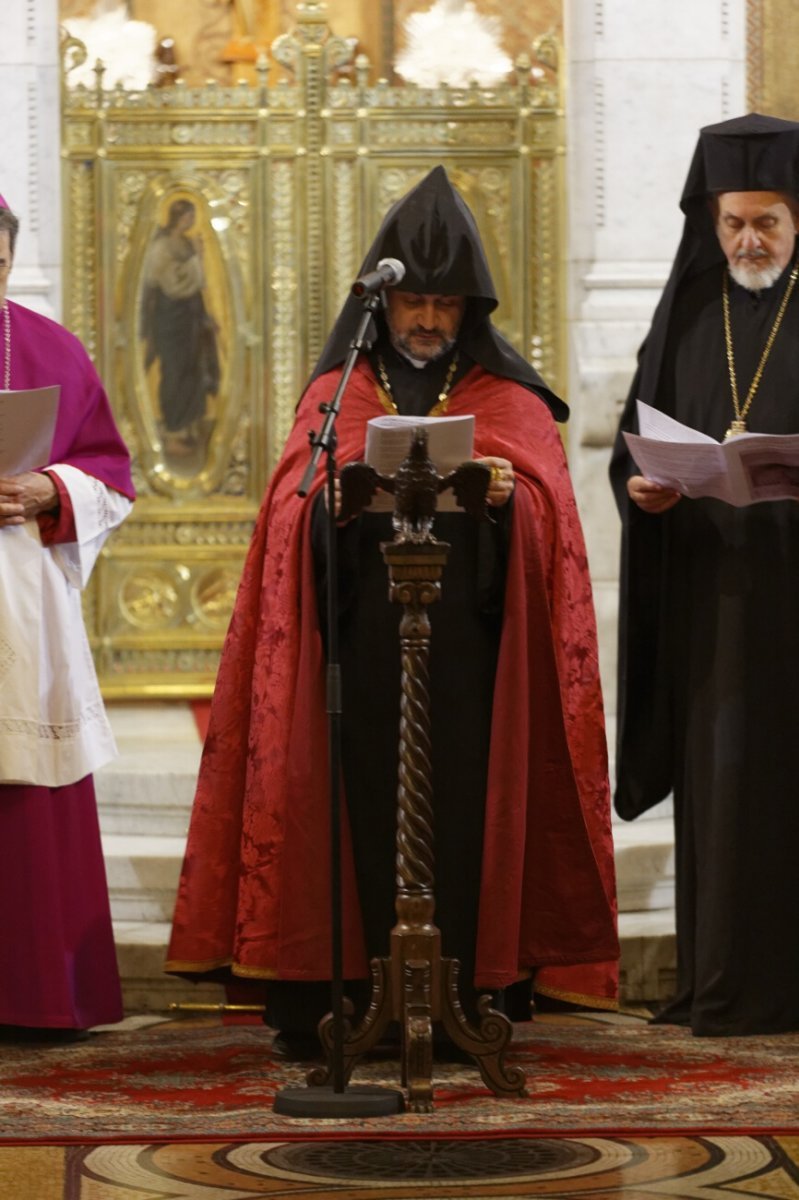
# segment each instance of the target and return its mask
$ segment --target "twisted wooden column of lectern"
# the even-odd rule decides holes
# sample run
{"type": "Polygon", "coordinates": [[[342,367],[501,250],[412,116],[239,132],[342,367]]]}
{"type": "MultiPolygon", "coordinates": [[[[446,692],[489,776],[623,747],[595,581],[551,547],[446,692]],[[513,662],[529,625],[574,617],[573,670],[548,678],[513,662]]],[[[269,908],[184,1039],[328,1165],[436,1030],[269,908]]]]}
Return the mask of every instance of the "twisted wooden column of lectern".
{"type": "MultiPolygon", "coordinates": [[[[344,1073],[348,1080],[356,1061],[376,1044],[392,1020],[399,1024],[402,1083],[407,1088],[409,1109],[416,1112],[432,1111],[433,1023],[439,1021],[452,1041],[474,1057],[485,1083],[498,1095],[524,1095],[525,1075],[519,1067],[507,1067],[502,1061],[513,1031],[509,1018],[491,1008],[488,994],[478,1001],[479,1028],[468,1021],[461,1007],[457,990],[458,960],[441,956],[440,932],[435,925],[433,805],[431,774],[428,665],[430,636],[429,605],[438,599],[449,546],[429,536],[421,541],[396,540],[381,547],[389,569],[391,599],[404,605],[400,626],[401,650],[401,706],[399,748],[396,923],[390,937],[390,957],[372,960],[372,993],[369,1009],[360,1026],[353,1030],[347,1027],[344,1040],[344,1073]]],[[[320,1036],[328,1057],[327,1065],[311,1071],[308,1084],[325,1085],[332,1079],[332,1015],[320,1024],[320,1036]]]]}

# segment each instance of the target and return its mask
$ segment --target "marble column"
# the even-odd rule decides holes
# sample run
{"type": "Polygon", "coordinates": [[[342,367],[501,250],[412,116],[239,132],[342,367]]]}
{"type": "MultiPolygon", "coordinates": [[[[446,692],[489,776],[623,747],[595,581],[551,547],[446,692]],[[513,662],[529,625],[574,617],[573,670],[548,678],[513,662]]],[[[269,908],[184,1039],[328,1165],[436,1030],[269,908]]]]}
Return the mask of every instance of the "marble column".
{"type": "Polygon", "coordinates": [[[671,0],[667,7],[656,0],[566,0],[567,124],[570,210],[569,287],[570,403],[570,458],[588,543],[600,630],[601,667],[609,716],[615,711],[616,620],[619,525],[607,479],[607,466],[618,414],[632,378],[635,356],[666,278],[683,225],[678,203],[699,127],[745,112],[746,0],[671,0]]]}
{"type": "Polygon", "coordinates": [[[2,152],[0,156],[0,192],[20,218],[21,226],[9,288],[9,297],[57,319],[61,309],[61,240],[60,133],[57,0],[14,0],[3,9],[3,36],[0,40],[0,94],[3,110],[2,152]]]}

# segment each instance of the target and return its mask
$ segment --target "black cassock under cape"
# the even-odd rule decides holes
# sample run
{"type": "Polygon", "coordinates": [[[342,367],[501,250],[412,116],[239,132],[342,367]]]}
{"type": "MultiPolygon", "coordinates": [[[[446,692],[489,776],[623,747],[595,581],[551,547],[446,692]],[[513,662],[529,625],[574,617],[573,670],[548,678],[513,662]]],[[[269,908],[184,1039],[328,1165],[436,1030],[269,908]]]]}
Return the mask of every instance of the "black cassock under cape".
{"type": "MultiPolygon", "coordinates": [[[[436,922],[442,933],[442,954],[460,960],[460,992],[469,1018],[476,1020],[474,972],[492,705],[503,605],[507,529],[512,504],[493,512],[493,522],[479,523],[464,514],[438,513],[433,535],[450,546],[439,602],[430,607],[431,630],[429,680],[433,788],[436,797],[434,830],[436,922]]],[[[394,539],[390,513],[365,514],[339,529],[339,650],[342,680],[342,760],[350,828],[368,956],[389,955],[389,933],[395,922],[396,871],[395,867],[400,696],[400,620],[403,608],[389,600],[388,572],[379,544],[394,539]]],[[[418,370],[396,353],[383,335],[371,358],[383,357],[399,412],[424,416],[436,402],[452,358],[452,352],[418,370]]],[[[284,1030],[312,1030],[329,1007],[329,984],[270,981],[268,996],[268,1023],[284,1030]]],[[[326,628],[326,516],[321,492],[314,511],[313,536],[321,630],[326,628]]],[[[505,1000],[516,1019],[529,1015],[530,982],[505,1000]]],[[[370,991],[363,981],[348,981],[347,990],[360,1016],[370,991]]],[[[452,384],[470,371],[473,361],[461,351],[452,384]]]]}
{"type": "MultiPolygon", "coordinates": [[[[674,791],[677,864],[678,996],[666,1014],[687,1019],[696,1035],[734,1035],[799,1029],[799,892],[796,863],[799,852],[799,687],[799,504],[786,499],[737,508],[712,499],[682,500],[667,514],[650,516],[625,500],[623,481],[635,468],[619,442],[613,468],[625,526],[621,622],[617,808],[630,818],[674,791]]],[[[684,423],[721,440],[733,416],[722,316],[722,264],[685,283],[674,304],[657,392],[640,396],[684,423]]],[[[749,414],[749,431],[782,434],[799,432],[799,290],[790,301],[749,414]]],[[[756,295],[731,283],[731,317],[739,396],[746,396],[790,274],[789,266],[775,286],[756,295]]],[[[622,426],[635,427],[632,406],[622,426]]]]}

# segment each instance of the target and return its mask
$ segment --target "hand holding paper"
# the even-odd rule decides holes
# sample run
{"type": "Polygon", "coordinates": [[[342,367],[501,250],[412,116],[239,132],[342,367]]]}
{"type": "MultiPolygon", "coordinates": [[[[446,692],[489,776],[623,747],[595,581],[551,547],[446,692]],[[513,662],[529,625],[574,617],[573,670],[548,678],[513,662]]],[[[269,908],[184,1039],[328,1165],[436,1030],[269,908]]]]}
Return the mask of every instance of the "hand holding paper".
{"type": "Polygon", "coordinates": [[[55,386],[30,390],[0,391],[0,476],[8,477],[49,465],[58,408],[60,388],[55,386]]]}
{"type": "Polygon", "coordinates": [[[743,434],[721,443],[638,401],[637,406],[640,435],[624,433],[624,438],[639,469],[646,479],[689,497],[713,497],[738,507],[762,501],[788,498],[799,499],[799,435],[743,434]]]}

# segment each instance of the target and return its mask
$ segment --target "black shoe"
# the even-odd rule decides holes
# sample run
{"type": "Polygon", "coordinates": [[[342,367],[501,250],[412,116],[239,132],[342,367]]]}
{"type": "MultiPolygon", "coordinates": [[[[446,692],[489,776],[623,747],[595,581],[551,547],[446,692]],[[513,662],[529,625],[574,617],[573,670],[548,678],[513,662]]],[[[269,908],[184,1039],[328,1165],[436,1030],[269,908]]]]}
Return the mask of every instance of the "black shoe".
{"type": "Polygon", "coordinates": [[[18,1025],[0,1025],[0,1041],[5,1042],[62,1045],[73,1044],[88,1041],[92,1035],[88,1030],[82,1029],[50,1027],[30,1027],[18,1025]]]}
{"type": "Polygon", "coordinates": [[[287,1062],[314,1062],[321,1061],[323,1057],[322,1048],[319,1038],[314,1034],[291,1031],[278,1031],[273,1038],[271,1049],[275,1057],[287,1062]]]}
{"type": "Polygon", "coordinates": [[[669,1007],[660,1011],[653,1016],[649,1018],[648,1023],[652,1025],[669,1025],[685,1027],[690,1027],[691,1023],[691,1014],[690,1010],[669,1007]]]}

